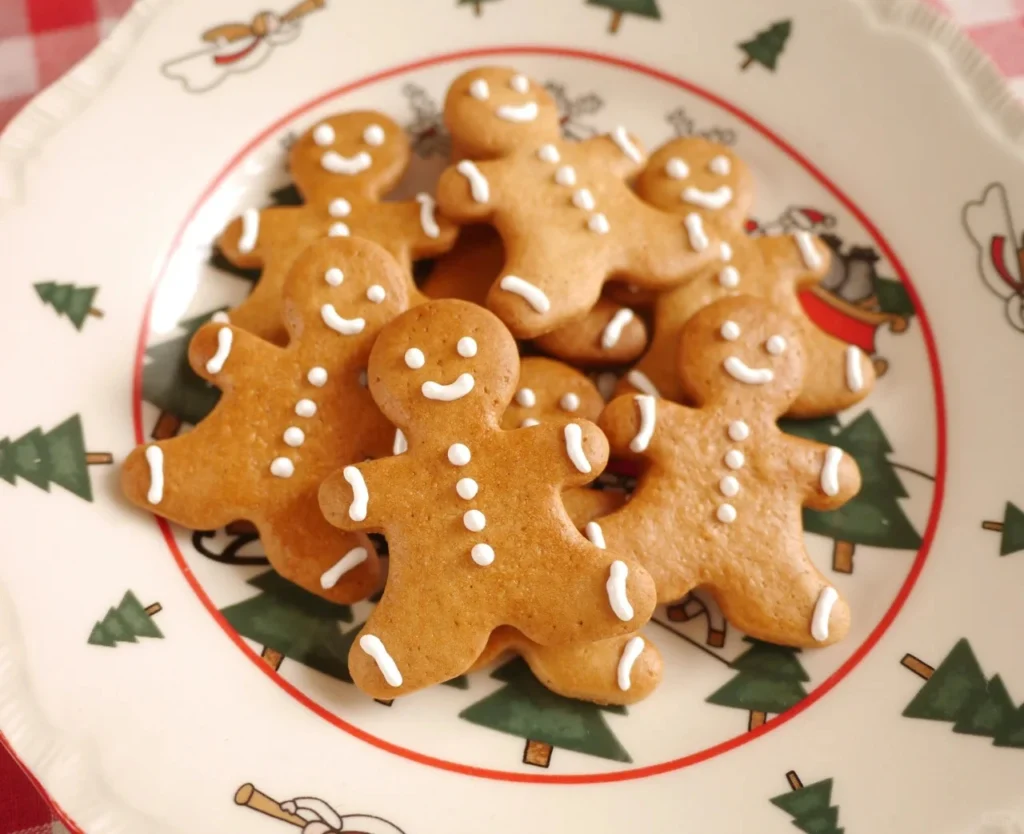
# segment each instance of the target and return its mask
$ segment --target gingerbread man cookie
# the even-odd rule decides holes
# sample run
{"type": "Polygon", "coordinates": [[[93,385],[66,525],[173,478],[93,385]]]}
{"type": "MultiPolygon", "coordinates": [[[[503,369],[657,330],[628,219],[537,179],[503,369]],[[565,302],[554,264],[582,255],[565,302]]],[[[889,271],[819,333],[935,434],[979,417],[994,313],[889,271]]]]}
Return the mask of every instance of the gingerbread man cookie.
{"type": "Polygon", "coordinates": [[[517,388],[519,363],[515,340],[494,314],[468,302],[442,299],[412,309],[383,329],[369,357],[369,389],[383,412],[403,433],[407,447],[402,455],[349,466],[329,478],[321,488],[320,504],[329,521],[343,529],[383,531],[390,548],[389,578],[383,596],[350,652],[349,665],[355,684],[374,697],[395,697],[462,674],[474,664],[495,627],[509,624],[540,645],[584,643],[636,631],[650,616],[654,606],[655,585],[637,563],[595,546],[576,530],[560,502],[561,489],[593,480],[607,461],[607,444],[595,425],[580,420],[507,431],[498,425],[517,388]]]}
{"type": "Polygon", "coordinates": [[[703,208],[707,221],[725,229],[718,262],[704,269],[686,283],[658,297],[654,305],[654,335],[647,353],[625,377],[619,391],[640,391],[681,402],[682,387],[677,375],[678,336],[686,322],[699,310],[718,299],[742,293],[762,298],[791,316],[801,331],[802,342],[810,358],[805,374],[803,390],[790,407],[790,416],[803,418],[833,414],[865,398],[873,387],[876,372],[869,358],[857,346],[847,344],[824,332],[809,318],[798,297],[799,291],[819,282],[829,269],[830,249],[804,230],[785,236],[750,239],[740,231],[752,194],[749,171],[744,163],[726,147],[695,138],[673,140],[656,152],[637,185],[641,197],[668,211],[692,188],[698,193],[729,193],[734,198],[721,209],[703,208]],[[680,185],[672,175],[674,162],[687,168],[691,182],[697,170],[703,172],[696,185],[680,185]],[[718,161],[717,170],[730,173],[715,179],[712,170],[718,161]],[[725,183],[712,188],[719,179],[725,183]]]}
{"type": "Polygon", "coordinates": [[[502,274],[489,290],[487,304],[518,338],[535,338],[581,318],[598,302],[603,285],[614,277],[650,289],[668,289],[718,256],[717,234],[695,210],[680,218],[641,202],[626,183],[645,160],[636,138],[620,127],[609,134],[577,143],[561,140],[556,120],[549,116],[555,105],[539,85],[507,68],[482,68],[465,73],[452,84],[446,102],[446,122],[459,144],[483,162],[465,159],[443,172],[436,196],[441,212],[460,223],[491,223],[500,233],[506,253],[502,274]]]}
{"type": "Polygon", "coordinates": [[[277,347],[233,325],[211,323],[200,328],[190,345],[189,360],[196,373],[222,389],[223,395],[212,413],[187,435],[138,447],[126,460],[121,477],[125,494],[137,505],[193,529],[216,529],[236,519],[248,519],[257,526],[268,560],[281,575],[312,592],[339,603],[363,599],[379,585],[375,550],[366,537],[340,532],[323,518],[317,501],[320,483],[341,465],[390,453],[394,430],[378,410],[362,380],[372,344],[382,326],[408,306],[404,272],[379,245],[356,239],[332,238],[315,242],[295,263],[284,287],[285,319],[291,340],[287,347],[277,347]]]}
{"type": "Polygon", "coordinates": [[[838,449],[783,434],[775,424],[799,395],[808,361],[799,324],[761,300],[744,295],[720,300],[696,313],[683,329],[678,356],[683,393],[694,409],[645,395],[623,396],[610,403],[599,421],[616,453],[650,462],[627,506],[597,522],[610,549],[634,555],[655,576],[660,602],[677,601],[693,588],[706,586],[732,624],[753,637],[787,646],[822,646],[841,640],[848,632],[850,613],[846,602],[813,565],[803,545],[802,507],[832,511],[858,493],[861,481],[856,461],[838,449]]]}
{"type": "MultiPolygon", "coordinates": [[[[594,307],[581,319],[535,339],[534,345],[548,355],[585,367],[605,367],[633,362],[642,355],[647,347],[647,330],[645,322],[629,307],[602,296],[594,307]]],[[[504,262],[504,250],[500,237],[492,227],[484,225],[470,225],[462,228],[452,250],[438,258],[422,289],[430,298],[459,298],[485,306],[489,289],[501,273],[504,262]]]]}
{"type": "Polygon", "coordinates": [[[448,250],[454,242],[457,228],[436,213],[433,197],[421,193],[412,201],[382,201],[382,195],[396,187],[410,160],[409,139],[403,130],[383,113],[359,111],[327,117],[300,136],[290,151],[289,163],[292,176],[305,201],[303,205],[248,209],[225,229],[216,243],[225,256],[238,267],[263,269],[252,294],[229,314],[233,323],[276,344],[284,344],[287,336],[281,310],[282,287],[291,265],[309,244],[326,236],[353,236],[376,241],[392,254],[406,273],[406,294],[413,304],[423,300],[411,280],[412,259],[432,257],[448,250]]]}

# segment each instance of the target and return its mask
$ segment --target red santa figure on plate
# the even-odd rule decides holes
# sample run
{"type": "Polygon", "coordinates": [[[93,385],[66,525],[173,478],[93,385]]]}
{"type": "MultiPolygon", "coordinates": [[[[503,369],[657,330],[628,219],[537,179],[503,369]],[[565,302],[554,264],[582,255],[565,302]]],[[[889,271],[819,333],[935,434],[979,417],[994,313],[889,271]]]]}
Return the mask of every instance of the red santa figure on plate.
{"type": "Polygon", "coordinates": [[[325,5],[326,0],[304,0],[281,15],[269,11],[262,11],[256,14],[250,23],[235,22],[219,25],[205,31],[201,37],[206,46],[164,63],[161,68],[162,73],[169,78],[180,81],[188,92],[201,93],[216,87],[229,75],[248,72],[261,65],[278,46],[294,41],[301,32],[301,18],[325,5]]]}
{"type": "Polygon", "coordinates": [[[991,183],[984,191],[980,199],[967,203],[963,211],[963,223],[968,236],[976,248],[978,272],[988,288],[1005,301],[1005,314],[1010,325],[1020,331],[1024,331],[1024,244],[1019,243],[1011,215],[1005,187],[999,183],[991,183]]]}

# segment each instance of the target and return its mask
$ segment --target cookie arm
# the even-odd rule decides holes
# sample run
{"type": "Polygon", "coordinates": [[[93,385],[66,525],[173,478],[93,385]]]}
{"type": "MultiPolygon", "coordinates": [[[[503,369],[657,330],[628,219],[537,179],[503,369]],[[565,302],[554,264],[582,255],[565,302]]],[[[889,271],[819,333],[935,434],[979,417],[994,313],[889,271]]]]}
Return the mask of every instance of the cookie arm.
{"type": "Polygon", "coordinates": [[[663,431],[659,431],[659,420],[663,422],[666,411],[680,407],[649,395],[636,394],[619,396],[606,406],[598,421],[600,427],[607,437],[611,450],[617,457],[646,459],[655,456],[662,441],[663,431]]]}
{"type": "Polygon", "coordinates": [[[211,322],[204,325],[197,331],[189,345],[189,362],[196,374],[225,391],[244,384],[245,378],[252,374],[266,375],[269,369],[278,363],[284,354],[282,349],[232,325],[211,322]]]}
{"type": "Polygon", "coordinates": [[[803,326],[802,339],[807,355],[812,359],[808,364],[803,387],[800,394],[789,410],[788,415],[799,418],[810,418],[832,415],[864,399],[874,387],[876,374],[872,361],[859,347],[844,342],[824,332],[808,317],[803,326]]]}
{"type": "Polygon", "coordinates": [[[790,436],[783,436],[787,447],[787,458],[794,477],[805,485],[803,506],[813,510],[832,510],[840,507],[856,495],[861,487],[861,475],[856,461],[847,453],[837,447],[821,444],[790,436]]]}
{"type": "Polygon", "coordinates": [[[346,531],[383,531],[388,519],[386,512],[389,494],[409,476],[403,471],[406,464],[405,457],[391,457],[347,466],[335,472],[324,481],[319,490],[319,504],[324,515],[332,525],[346,531]]]}
{"type": "Polygon", "coordinates": [[[819,238],[807,232],[799,231],[792,234],[767,236],[756,239],[755,244],[758,248],[767,269],[773,272],[776,280],[789,285],[793,291],[819,283],[828,271],[831,258],[831,251],[819,238]]]}
{"type": "Polygon", "coordinates": [[[619,222],[625,224],[624,237],[629,243],[625,267],[622,271],[629,281],[644,289],[662,290],[678,285],[718,259],[720,254],[720,236],[717,229],[694,212],[682,216],[659,211],[635,199],[635,203],[619,222]]]}
{"type": "Polygon", "coordinates": [[[216,246],[231,263],[242,268],[258,268],[264,264],[265,250],[264,244],[268,235],[268,226],[275,224],[274,213],[270,210],[262,210],[250,208],[230,222],[217,239],[216,246]]]}
{"type": "Polygon", "coordinates": [[[607,464],[609,451],[607,440],[599,428],[593,423],[583,420],[575,420],[562,425],[545,424],[521,430],[531,441],[538,456],[550,462],[553,480],[567,486],[581,486],[591,481],[601,473],[607,464]]]}
{"type": "Polygon", "coordinates": [[[415,201],[408,201],[401,204],[402,221],[403,227],[412,229],[408,244],[411,258],[417,259],[434,257],[448,252],[454,245],[459,226],[438,212],[436,202],[428,193],[417,194],[415,201]]]}
{"type": "Polygon", "coordinates": [[[618,127],[610,133],[597,136],[579,143],[583,153],[588,155],[589,159],[596,162],[605,170],[622,179],[631,179],[639,173],[647,163],[647,154],[638,138],[621,127],[618,127]]]}
{"type": "Polygon", "coordinates": [[[493,163],[464,161],[446,169],[442,174],[437,187],[436,196],[437,206],[441,214],[460,224],[486,222],[493,216],[496,210],[495,167],[493,163]]]}

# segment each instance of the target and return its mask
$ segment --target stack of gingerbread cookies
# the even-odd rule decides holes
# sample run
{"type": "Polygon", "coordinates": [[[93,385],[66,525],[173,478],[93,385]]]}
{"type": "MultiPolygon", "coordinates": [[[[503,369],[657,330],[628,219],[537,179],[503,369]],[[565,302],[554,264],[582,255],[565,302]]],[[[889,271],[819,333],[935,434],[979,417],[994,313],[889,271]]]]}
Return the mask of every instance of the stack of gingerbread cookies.
{"type": "Polygon", "coordinates": [[[454,156],[432,195],[386,202],[409,162],[409,141],[397,124],[376,111],[339,114],[314,124],[291,148],[290,169],[304,204],[246,211],[226,228],[217,245],[233,264],[262,271],[247,301],[197,332],[188,353],[194,371],[224,392],[215,410],[188,434],[138,447],[124,465],[123,488],[137,505],[194,529],[211,529],[244,518],[256,525],[271,565],[285,578],[334,602],[352,603],[384,590],[348,657],[353,682],[372,697],[391,698],[454,678],[509,651],[522,655],[540,681],[558,694],[608,704],[635,703],[661,680],[661,656],[642,630],[658,603],[676,602],[697,587],[707,589],[736,628],[761,640],[805,648],[842,640],[849,628],[849,607],[808,558],[803,542],[801,508],[836,509],[858,492],[857,463],[840,450],[783,434],[778,418],[830,415],[866,397],[875,379],[869,357],[815,328],[796,296],[825,275],[830,252],[810,234],[750,239],[743,230],[754,192],[751,172],[731,150],[699,138],[675,139],[649,156],[626,128],[580,142],[561,139],[557,106],[542,86],[511,69],[488,67],[467,72],[452,82],[444,108],[454,156]],[[611,457],[636,468],[640,477],[631,495],[592,488],[611,457]],[[583,370],[612,367],[621,377],[608,403],[583,370]],[[437,259],[421,287],[412,280],[414,260],[437,259]],[[384,534],[389,554],[386,575],[368,533],[384,534]]]}

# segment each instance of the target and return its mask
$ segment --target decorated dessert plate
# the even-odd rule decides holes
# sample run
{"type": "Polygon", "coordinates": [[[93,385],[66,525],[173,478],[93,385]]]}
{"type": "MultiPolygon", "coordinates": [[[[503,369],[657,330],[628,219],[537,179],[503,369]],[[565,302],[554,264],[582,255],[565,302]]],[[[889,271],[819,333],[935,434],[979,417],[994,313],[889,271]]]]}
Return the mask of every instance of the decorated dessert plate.
{"type": "Polygon", "coordinates": [[[5,316],[0,349],[0,734],[75,830],[98,834],[219,831],[393,834],[552,832],[862,832],[1010,834],[1024,830],[1024,488],[1018,427],[1024,404],[1016,358],[1024,346],[1024,113],[974,49],[923,5],[863,0],[738,0],[728,5],[666,0],[434,0],[430,2],[315,0],[269,9],[248,0],[141,0],[97,51],[22,112],[0,139],[0,270],[5,316]],[[328,113],[358,108],[383,110],[410,132],[415,158],[399,194],[431,190],[451,151],[440,109],[449,82],[478,64],[511,65],[544,84],[559,104],[565,136],[582,139],[626,124],[650,149],[675,136],[700,135],[729,146],[752,166],[758,187],[748,233],[814,232],[832,249],[832,271],[802,302],[819,327],[870,355],[879,381],[870,399],[836,417],[786,425],[789,431],[837,446],[859,462],[865,487],[843,510],[805,513],[807,551],[853,610],[850,636],[830,648],[798,651],[744,638],[700,590],[658,612],[646,632],[665,656],[664,682],[649,699],[628,708],[603,708],[546,693],[521,660],[510,660],[393,702],[369,700],[352,685],[345,656],[373,604],[333,605],[285,583],[271,571],[251,526],[189,532],[132,508],[119,493],[119,464],[137,443],[186,432],[214,406],[218,392],[188,371],[184,355],[193,331],[250,292],[254,276],[227,263],[211,245],[224,225],[247,209],[297,202],[284,163],[289,143],[328,113]]]}

